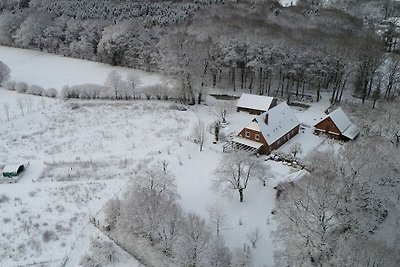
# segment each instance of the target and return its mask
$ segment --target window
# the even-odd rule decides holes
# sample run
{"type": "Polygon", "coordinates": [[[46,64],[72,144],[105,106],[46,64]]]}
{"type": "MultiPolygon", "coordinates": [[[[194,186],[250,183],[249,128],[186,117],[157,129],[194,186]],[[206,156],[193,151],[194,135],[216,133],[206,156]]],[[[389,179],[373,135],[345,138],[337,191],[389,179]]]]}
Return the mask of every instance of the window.
{"type": "Polygon", "coordinates": [[[247,131],[245,132],[246,138],[250,138],[250,132],[247,131]]]}
{"type": "Polygon", "coordinates": [[[257,140],[258,142],[259,138],[259,134],[255,134],[255,140],[257,140]]]}

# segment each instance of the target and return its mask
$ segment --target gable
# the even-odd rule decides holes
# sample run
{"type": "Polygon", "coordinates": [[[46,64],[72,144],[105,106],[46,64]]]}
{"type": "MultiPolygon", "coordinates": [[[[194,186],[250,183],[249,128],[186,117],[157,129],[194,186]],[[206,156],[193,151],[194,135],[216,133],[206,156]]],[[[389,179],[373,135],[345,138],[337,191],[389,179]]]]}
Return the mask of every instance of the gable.
{"type": "Polygon", "coordinates": [[[338,128],[330,117],[326,117],[326,118],[321,121],[322,122],[317,123],[314,127],[319,130],[324,131],[335,132],[333,133],[341,134],[340,130],[338,128]]]}

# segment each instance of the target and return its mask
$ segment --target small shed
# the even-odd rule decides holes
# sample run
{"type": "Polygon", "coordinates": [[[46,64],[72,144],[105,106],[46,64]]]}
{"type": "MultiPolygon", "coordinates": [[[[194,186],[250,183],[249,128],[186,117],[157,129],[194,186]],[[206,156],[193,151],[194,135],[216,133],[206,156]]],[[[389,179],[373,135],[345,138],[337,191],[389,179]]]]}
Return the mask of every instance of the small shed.
{"type": "Polygon", "coordinates": [[[267,111],[275,106],[276,106],[277,100],[273,97],[250,94],[243,93],[238,101],[237,106],[237,112],[243,111],[254,115],[259,115],[267,111]]]}
{"type": "Polygon", "coordinates": [[[24,165],[20,164],[22,165],[14,164],[16,165],[6,165],[3,169],[2,173],[4,178],[13,178],[18,177],[19,174],[24,171],[25,168],[24,165]]]}

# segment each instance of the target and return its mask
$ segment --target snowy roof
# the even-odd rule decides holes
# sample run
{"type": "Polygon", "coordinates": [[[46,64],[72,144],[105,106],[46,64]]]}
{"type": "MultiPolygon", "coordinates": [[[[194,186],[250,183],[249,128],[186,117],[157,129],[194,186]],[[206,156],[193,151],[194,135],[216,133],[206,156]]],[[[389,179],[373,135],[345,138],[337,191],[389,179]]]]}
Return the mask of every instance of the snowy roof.
{"type": "Polygon", "coordinates": [[[263,144],[258,142],[254,141],[244,138],[238,136],[234,136],[236,137],[233,137],[232,141],[237,143],[245,145],[253,148],[258,149],[262,146],[263,146],[263,144]]]}
{"type": "Polygon", "coordinates": [[[329,114],[328,113],[328,117],[330,117],[335,124],[337,126],[341,133],[343,133],[352,123],[350,120],[341,108],[339,108],[337,109],[329,114]]]}
{"type": "Polygon", "coordinates": [[[16,173],[21,165],[7,165],[4,167],[2,172],[5,173],[16,173]]]}
{"type": "Polygon", "coordinates": [[[260,115],[254,119],[258,124],[264,137],[269,145],[273,144],[275,142],[294,128],[300,124],[295,114],[292,109],[288,106],[286,102],[283,102],[278,105],[274,107],[266,112],[260,115]],[[264,120],[268,113],[268,125],[264,120]]]}
{"type": "Polygon", "coordinates": [[[243,93],[238,101],[237,106],[238,107],[252,109],[262,111],[267,111],[270,107],[272,103],[274,98],[272,97],[266,96],[262,96],[251,94],[249,94],[243,93]]]}
{"type": "Polygon", "coordinates": [[[330,117],[343,136],[345,136],[349,138],[350,139],[354,139],[359,133],[359,129],[352,123],[348,117],[341,108],[339,108],[327,115],[323,120],[324,120],[329,117],[330,117]]]}
{"type": "Polygon", "coordinates": [[[352,140],[358,135],[360,131],[359,131],[358,127],[353,124],[351,125],[342,133],[343,135],[344,136],[352,140]]]}

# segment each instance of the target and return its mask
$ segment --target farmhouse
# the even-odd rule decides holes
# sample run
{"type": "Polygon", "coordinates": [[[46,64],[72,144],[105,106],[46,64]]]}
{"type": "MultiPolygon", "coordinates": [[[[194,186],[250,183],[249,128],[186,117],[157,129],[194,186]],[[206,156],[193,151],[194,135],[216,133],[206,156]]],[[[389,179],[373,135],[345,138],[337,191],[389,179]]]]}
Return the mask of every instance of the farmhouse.
{"type": "Polygon", "coordinates": [[[6,165],[3,169],[2,173],[4,178],[13,178],[17,177],[20,173],[24,171],[24,165],[6,165]]]}
{"type": "Polygon", "coordinates": [[[352,140],[356,138],[360,131],[357,126],[352,123],[348,117],[340,107],[334,111],[330,113],[323,119],[314,126],[315,130],[317,134],[323,133],[333,138],[343,140],[352,140]]]}
{"type": "Polygon", "coordinates": [[[292,109],[288,106],[286,102],[283,102],[278,105],[254,118],[251,123],[244,128],[232,141],[239,147],[248,148],[248,149],[259,153],[268,154],[272,151],[277,149],[298,133],[300,124],[292,109]]]}
{"type": "Polygon", "coordinates": [[[243,111],[254,115],[259,115],[264,112],[272,108],[276,105],[276,99],[272,97],[266,96],[262,96],[251,94],[247,94],[243,93],[238,101],[237,106],[237,112],[243,111]]]}

